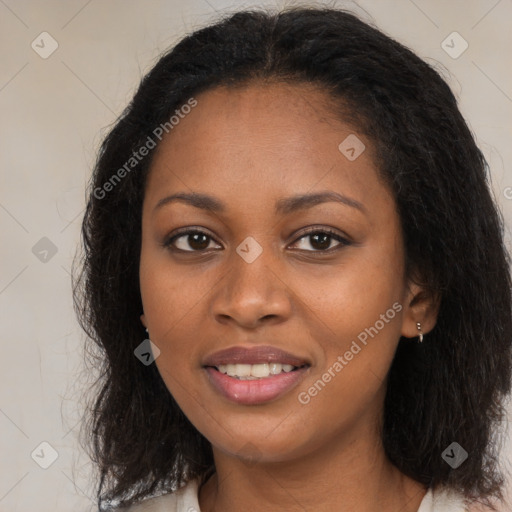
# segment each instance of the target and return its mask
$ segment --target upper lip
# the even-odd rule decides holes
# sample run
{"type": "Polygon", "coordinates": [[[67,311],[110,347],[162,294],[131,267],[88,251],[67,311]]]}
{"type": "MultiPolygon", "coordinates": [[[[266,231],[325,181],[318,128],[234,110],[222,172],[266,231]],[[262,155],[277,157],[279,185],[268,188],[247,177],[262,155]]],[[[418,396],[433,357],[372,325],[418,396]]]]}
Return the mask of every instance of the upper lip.
{"type": "Polygon", "coordinates": [[[249,348],[235,346],[215,352],[206,357],[202,366],[216,366],[228,364],[254,364],[276,362],[274,363],[288,364],[299,367],[305,365],[309,365],[308,361],[305,359],[273,346],[257,346],[249,348]]]}

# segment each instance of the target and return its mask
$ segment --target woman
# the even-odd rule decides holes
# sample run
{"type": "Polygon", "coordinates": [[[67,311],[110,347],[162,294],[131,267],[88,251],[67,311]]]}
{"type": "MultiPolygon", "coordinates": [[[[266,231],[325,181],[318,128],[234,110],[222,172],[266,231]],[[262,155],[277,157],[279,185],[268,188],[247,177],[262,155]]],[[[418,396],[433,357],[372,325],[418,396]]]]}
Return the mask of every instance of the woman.
{"type": "Polygon", "coordinates": [[[456,512],[477,501],[490,507],[502,497],[503,480],[498,467],[494,429],[503,416],[503,400],[510,388],[511,284],[501,219],[486,182],[486,163],[458,109],[453,94],[437,73],[409,50],[346,12],[324,8],[293,8],[280,13],[240,12],[192,34],[163,57],[143,80],[136,95],[103,144],[93,176],[83,228],[84,263],[76,289],[77,308],[84,328],[102,351],[102,388],[91,415],[94,456],[100,471],[98,498],[101,511],[122,506],[132,511],[202,511],[268,510],[456,512]]]}

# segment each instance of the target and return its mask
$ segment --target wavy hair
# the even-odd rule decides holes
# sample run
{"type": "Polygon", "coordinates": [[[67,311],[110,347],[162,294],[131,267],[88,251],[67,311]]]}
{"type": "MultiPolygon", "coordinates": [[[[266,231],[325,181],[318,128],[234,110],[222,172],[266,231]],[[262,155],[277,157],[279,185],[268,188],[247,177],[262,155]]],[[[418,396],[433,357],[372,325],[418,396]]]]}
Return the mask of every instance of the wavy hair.
{"type": "Polygon", "coordinates": [[[102,143],[88,190],[88,200],[82,227],[82,250],[78,274],[74,281],[74,303],[80,323],[88,335],[94,365],[99,369],[99,390],[91,404],[85,427],[90,439],[91,454],[100,472],[97,494],[99,508],[133,503],[154,494],[173,490],[194,478],[204,478],[214,470],[211,444],[189,422],[166,387],[155,365],[143,366],[133,354],[146,335],[139,319],[142,309],[139,281],[142,201],[154,149],[110,187],[105,186],[154,132],[193,96],[218,86],[242,87],[260,80],[312,85],[329,93],[334,111],[369,137],[376,150],[376,167],[394,195],[404,237],[407,275],[422,283],[428,293],[441,298],[437,324],[421,345],[401,338],[390,370],[383,417],[382,441],[388,458],[401,472],[431,487],[445,485],[485,504],[502,498],[503,476],[500,470],[495,432],[504,416],[503,402],[510,389],[512,320],[510,260],[503,243],[503,220],[490,192],[488,166],[457,106],[453,93],[437,71],[405,47],[347,11],[324,8],[293,8],[278,12],[253,10],[233,13],[187,36],[161,58],[142,81],[135,95],[102,143]],[[470,454],[467,460],[454,470],[441,457],[442,452],[455,440],[470,454]]]}

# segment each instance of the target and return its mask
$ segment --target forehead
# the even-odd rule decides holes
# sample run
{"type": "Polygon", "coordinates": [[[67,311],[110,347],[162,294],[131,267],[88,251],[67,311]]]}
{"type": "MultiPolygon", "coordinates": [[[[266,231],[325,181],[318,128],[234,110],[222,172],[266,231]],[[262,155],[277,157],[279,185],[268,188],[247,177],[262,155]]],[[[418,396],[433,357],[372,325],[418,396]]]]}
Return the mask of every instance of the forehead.
{"type": "Polygon", "coordinates": [[[241,87],[219,87],[196,96],[197,104],[163,139],[156,151],[148,179],[146,193],[150,196],[166,191],[211,191],[216,195],[260,202],[280,194],[287,195],[320,189],[330,189],[356,196],[359,200],[387,192],[378,177],[373,157],[373,147],[368,139],[340,117],[340,108],[328,94],[310,85],[273,83],[256,83],[241,87]],[[359,155],[354,159],[347,158],[347,139],[359,155]]]}

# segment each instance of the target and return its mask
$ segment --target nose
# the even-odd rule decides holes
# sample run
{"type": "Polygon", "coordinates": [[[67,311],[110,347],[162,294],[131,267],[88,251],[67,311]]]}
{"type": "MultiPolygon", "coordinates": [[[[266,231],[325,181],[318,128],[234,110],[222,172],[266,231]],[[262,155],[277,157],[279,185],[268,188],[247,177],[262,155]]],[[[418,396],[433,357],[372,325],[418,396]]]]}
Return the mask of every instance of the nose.
{"type": "Polygon", "coordinates": [[[219,323],[227,324],[231,323],[249,329],[255,329],[262,325],[282,323],[289,318],[292,310],[291,300],[291,290],[283,278],[283,273],[278,261],[278,256],[273,255],[271,249],[267,247],[262,252],[254,261],[249,262],[234,251],[226,265],[228,270],[212,300],[212,311],[215,318],[219,323]]]}

